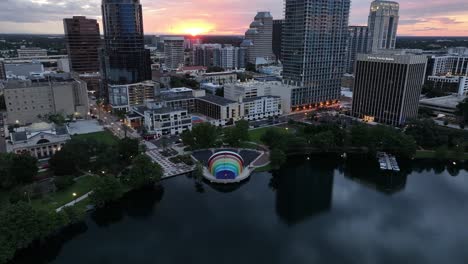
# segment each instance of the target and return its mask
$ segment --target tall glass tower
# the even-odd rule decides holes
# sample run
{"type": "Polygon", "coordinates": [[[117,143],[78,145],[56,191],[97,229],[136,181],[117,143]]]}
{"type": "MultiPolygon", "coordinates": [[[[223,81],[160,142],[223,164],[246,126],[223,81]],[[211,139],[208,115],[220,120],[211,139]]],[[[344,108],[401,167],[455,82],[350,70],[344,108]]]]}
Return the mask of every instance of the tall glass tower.
{"type": "Polygon", "coordinates": [[[369,34],[369,40],[368,47],[370,52],[376,52],[380,49],[395,49],[396,41],[396,37],[399,19],[399,3],[391,1],[376,0],[371,3],[370,11],[368,20],[369,34]]]}
{"type": "Polygon", "coordinates": [[[350,0],[285,0],[285,18],[283,26],[282,44],[283,52],[283,79],[286,84],[297,86],[292,93],[291,105],[295,107],[308,107],[323,103],[327,103],[340,99],[341,78],[344,73],[347,41],[350,0]]]}
{"type": "Polygon", "coordinates": [[[142,8],[139,0],[102,0],[102,10],[105,45],[102,56],[102,62],[104,81],[106,85],[121,85],[135,83],[151,79],[150,56],[149,51],[144,48],[144,40],[142,8]]]}

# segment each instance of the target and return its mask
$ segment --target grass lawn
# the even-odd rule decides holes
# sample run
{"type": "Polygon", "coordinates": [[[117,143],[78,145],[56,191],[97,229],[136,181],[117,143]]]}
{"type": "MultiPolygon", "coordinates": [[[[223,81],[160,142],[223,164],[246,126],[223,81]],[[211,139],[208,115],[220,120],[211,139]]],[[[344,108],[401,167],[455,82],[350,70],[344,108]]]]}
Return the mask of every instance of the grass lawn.
{"type": "Polygon", "coordinates": [[[286,131],[285,128],[275,127],[264,127],[266,128],[262,128],[251,130],[249,130],[249,133],[250,141],[257,143],[262,144],[261,140],[260,140],[262,136],[267,130],[272,129],[276,129],[282,131],[286,131]]]}
{"type": "Polygon", "coordinates": [[[76,199],[77,198],[87,193],[93,189],[94,183],[94,177],[90,176],[84,176],[79,179],[75,184],[64,190],[54,193],[50,194],[45,197],[31,201],[32,206],[37,209],[48,209],[53,210],[68,203],[73,201],[75,198],[72,193],[77,193],[76,199]]]}
{"type": "Polygon", "coordinates": [[[89,139],[91,138],[96,140],[96,141],[104,143],[109,145],[113,145],[117,143],[118,139],[118,138],[114,136],[111,132],[107,131],[102,131],[104,132],[99,132],[79,135],[73,136],[80,139],[89,139]]]}
{"type": "Polygon", "coordinates": [[[254,172],[268,172],[272,170],[273,169],[271,165],[272,164],[268,164],[268,165],[258,168],[256,168],[254,172]]]}
{"type": "MultiPolygon", "coordinates": [[[[437,157],[435,156],[436,152],[435,151],[425,150],[418,150],[416,153],[415,158],[418,159],[436,159],[437,157]]],[[[448,156],[447,154],[447,159],[452,159],[456,160],[460,158],[457,158],[455,154],[456,153],[451,152],[449,152],[448,156]]],[[[468,160],[468,153],[465,153],[463,157],[461,159],[464,160],[468,160]]]]}

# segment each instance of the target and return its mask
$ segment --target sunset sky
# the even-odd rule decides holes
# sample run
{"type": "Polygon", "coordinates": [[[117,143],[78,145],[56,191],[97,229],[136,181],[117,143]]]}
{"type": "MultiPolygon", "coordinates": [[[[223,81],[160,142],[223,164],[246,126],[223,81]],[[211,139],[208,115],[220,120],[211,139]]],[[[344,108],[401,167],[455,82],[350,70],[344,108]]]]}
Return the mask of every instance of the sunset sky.
{"type": "MultiPolygon", "coordinates": [[[[182,33],[211,34],[243,34],[257,11],[271,11],[275,18],[281,18],[283,14],[283,0],[141,0],[144,10],[145,34],[158,33],[178,34],[182,33]]],[[[0,33],[63,33],[62,18],[77,15],[83,15],[100,19],[100,0],[0,0],[0,33]]],[[[400,18],[399,35],[438,36],[468,36],[468,0],[400,0],[400,18]]],[[[350,25],[366,25],[368,11],[371,0],[353,0],[351,10],[350,25]]]]}

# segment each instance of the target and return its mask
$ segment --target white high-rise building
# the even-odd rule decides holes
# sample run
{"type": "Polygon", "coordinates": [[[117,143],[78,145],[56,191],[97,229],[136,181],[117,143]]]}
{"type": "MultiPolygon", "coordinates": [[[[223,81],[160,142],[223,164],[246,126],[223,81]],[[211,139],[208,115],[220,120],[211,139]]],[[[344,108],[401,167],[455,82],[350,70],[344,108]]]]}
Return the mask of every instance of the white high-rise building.
{"type": "Polygon", "coordinates": [[[273,32],[273,18],[270,12],[258,12],[254,19],[254,21],[250,24],[250,28],[246,31],[245,36],[245,40],[242,46],[248,48],[248,62],[255,64],[258,59],[271,60],[275,59],[272,48],[273,32]]]}
{"type": "Polygon", "coordinates": [[[368,20],[369,34],[369,40],[368,47],[370,52],[376,52],[380,49],[395,49],[397,32],[399,17],[399,3],[392,1],[376,0],[371,3],[370,11],[368,20]]]}
{"type": "Polygon", "coordinates": [[[185,62],[184,55],[184,37],[164,37],[164,45],[165,61],[165,65],[167,69],[172,70],[176,70],[184,66],[184,60],[185,62]]]}

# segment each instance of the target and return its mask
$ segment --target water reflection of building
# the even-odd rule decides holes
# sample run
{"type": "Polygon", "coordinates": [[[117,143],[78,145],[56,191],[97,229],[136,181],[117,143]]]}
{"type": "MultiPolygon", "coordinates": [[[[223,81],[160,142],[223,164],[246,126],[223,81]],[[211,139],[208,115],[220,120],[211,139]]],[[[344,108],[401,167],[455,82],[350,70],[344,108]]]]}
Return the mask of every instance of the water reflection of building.
{"type": "Polygon", "coordinates": [[[396,173],[394,172],[383,172],[378,169],[377,163],[373,160],[369,160],[361,159],[353,161],[353,158],[348,159],[346,164],[346,168],[344,172],[344,176],[365,186],[386,194],[394,194],[404,190],[407,180],[407,174],[404,170],[401,172],[396,173]]]}
{"type": "Polygon", "coordinates": [[[287,166],[274,175],[276,194],[276,209],[277,213],[282,220],[289,225],[297,224],[313,216],[331,209],[332,201],[333,177],[334,166],[314,166],[309,163],[289,161],[287,166]]]}

